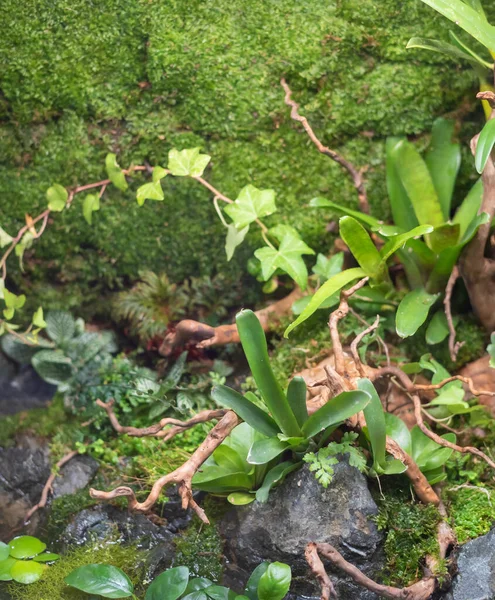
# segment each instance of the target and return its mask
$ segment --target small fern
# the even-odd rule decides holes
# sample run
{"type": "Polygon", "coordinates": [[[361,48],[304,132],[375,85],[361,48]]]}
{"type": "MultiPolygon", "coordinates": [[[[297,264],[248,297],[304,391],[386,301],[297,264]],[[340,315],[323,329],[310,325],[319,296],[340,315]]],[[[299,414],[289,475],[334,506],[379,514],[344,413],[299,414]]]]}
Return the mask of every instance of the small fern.
{"type": "Polygon", "coordinates": [[[310,465],[310,469],[314,474],[318,482],[326,489],[331,482],[334,474],[334,466],[339,462],[337,456],[346,453],[349,457],[349,464],[362,472],[366,472],[366,458],[360,449],[354,445],[358,437],[356,433],[350,432],[346,432],[340,442],[332,442],[326,447],[321,449],[316,453],[307,453],[302,459],[310,465]]]}

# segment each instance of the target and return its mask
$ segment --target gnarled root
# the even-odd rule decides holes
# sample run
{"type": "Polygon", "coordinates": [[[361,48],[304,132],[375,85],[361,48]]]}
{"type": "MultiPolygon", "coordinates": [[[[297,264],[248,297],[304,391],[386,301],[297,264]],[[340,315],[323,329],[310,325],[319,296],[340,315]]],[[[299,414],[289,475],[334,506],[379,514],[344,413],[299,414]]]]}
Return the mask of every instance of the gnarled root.
{"type": "Polygon", "coordinates": [[[182,498],[182,505],[183,509],[192,508],[204,523],[210,523],[203,509],[194,501],[192,493],[192,479],[203,463],[211,456],[214,451],[227,437],[239,422],[237,415],[231,411],[227,411],[221,419],[209,433],[203,442],[185,463],[181,467],[157,480],[147,498],[142,502],[138,502],[134,492],[131,488],[122,486],[108,492],[90,489],[90,494],[93,499],[108,500],[123,496],[128,498],[129,509],[144,512],[149,511],[157,501],[163,488],[171,484],[177,484],[182,498]]]}
{"type": "MultiPolygon", "coordinates": [[[[174,331],[168,333],[159,349],[159,353],[166,357],[171,355],[175,348],[180,347],[189,342],[195,343],[197,348],[205,348],[217,345],[225,345],[229,343],[239,343],[240,339],[237,330],[236,324],[224,325],[214,327],[192,320],[182,320],[177,325],[174,331]]],[[[290,314],[293,303],[302,296],[301,290],[297,287],[287,296],[260,310],[255,312],[265,332],[275,327],[282,317],[290,314]]]]}

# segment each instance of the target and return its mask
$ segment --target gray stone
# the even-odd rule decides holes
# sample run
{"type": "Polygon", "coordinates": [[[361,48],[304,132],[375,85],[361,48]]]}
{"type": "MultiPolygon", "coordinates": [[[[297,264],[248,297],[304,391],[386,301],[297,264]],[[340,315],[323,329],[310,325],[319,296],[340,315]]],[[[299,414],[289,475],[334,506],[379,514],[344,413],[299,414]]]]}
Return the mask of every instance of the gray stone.
{"type": "Polygon", "coordinates": [[[458,573],[454,578],[452,590],[445,596],[443,600],[495,600],[495,529],[492,529],[489,533],[465,544],[459,549],[457,559],[458,573]]]}
{"type": "MultiPolygon", "coordinates": [[[[255,502],[247,506],[234,508],[225,516],[220,525],[220,529],[225,539],[225,553],[228,560],[226,583],[237,589],[242,588],[252,570],[263,560],[287,562],[291,567],[293,575],[292,591],[296,597],[318,597],[318,589],[304,558],[304,546],[311,541],[330,543],[336,547],[348,561],[359,567],[363,572],[372,578],[383,567],[382,536],[372,519],[379,512],[367,486],[366,478],[343,459],[336,467],[333,481],[326,490],[317,482],[307,466],[291,476],[279,487],[272,491],[266,504],[255,502]]],[[[377,596],[357,586],[339,572],[326,565],[341,600],[377,600],[377,596]]]]}
{"type": "Polygon", "coordinates": [[[53,498],[58,498],[67,495],[74,494],[83,489],[92,481],[98,469],[99,465],[98,461],[88,456],[76,456],[61,468],[60,473],[55,480],[53,484],[53,498]]]}

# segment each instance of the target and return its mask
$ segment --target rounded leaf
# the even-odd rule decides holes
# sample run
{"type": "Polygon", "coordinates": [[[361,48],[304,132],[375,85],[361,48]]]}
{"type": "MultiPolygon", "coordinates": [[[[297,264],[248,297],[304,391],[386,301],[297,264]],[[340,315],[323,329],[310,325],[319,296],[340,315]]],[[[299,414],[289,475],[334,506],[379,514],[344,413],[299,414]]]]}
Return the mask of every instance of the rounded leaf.
{"type": "Polygon", "coordinates": [[[55,553],[51,553],[47,552],[34,557],[33,560],[37,562],[43,563],[52,562],[58,560],[60,557],[60,555],[55,553]]]}
{"type": "Polygon", "coordinates": [[[2,542],[0,542],[0,563],[8,558],[10,554],[10,546],[2,542]]]}
{"type": "Polygon", "coordinates": [[[252,503],[256,498],[254,494],[239,492],[235,492],[230,494],[227,498],[228,502],[234,505],[239,506],[246,505],[252,503]]]}
{"type": "Polygon", "coordinates": [[[32,558],[46,549],[46,544],[37,538],[32,536],[20,536],[15,538],[9,542],[10,554],[13,558],[20,559],[32,558]]]}
{"type": "Polygon", "coordinates": [[[260,578],[258,586],[258,596],[259,600],[282,600],[289,591],[291,580],[291,568],[286,564],[278,562],[270,564],[265,572],[260,578]]]}
{"type": "Polygon", "coordinates": [[[144,600],[177,600],[185,591],[187,587],[189,579],[189,569],[186,567],[176,567],[167,570],[156,577],[147,590],[144,600]]]}
{"type": "Polygon", "coordinates": [[[30,584],[39,580],[47,566],[34,561],[29,560],[27,561],[17,561],[12,567],[10,571],[13,580],[19,583],[26,584],[30,584]]]}
{"type": "Polygon", "coordinates": [[[0,581],[11,581],[12,579],[11,570],[14,565],[17,561],[17,560],[11,557],[9,557],[4,560],[0,562],[0,581]]]}
{"type": "Polygon", "coordinates": [[[73,571],[65,578],[65,582],[69,585],[86,593],[99,595],[105,598],[124,598],[132,596],[133,592],[133,584],[127,575],[121,570],[114,566],[102,564],[90,564],[78,568],[73,571]]]}

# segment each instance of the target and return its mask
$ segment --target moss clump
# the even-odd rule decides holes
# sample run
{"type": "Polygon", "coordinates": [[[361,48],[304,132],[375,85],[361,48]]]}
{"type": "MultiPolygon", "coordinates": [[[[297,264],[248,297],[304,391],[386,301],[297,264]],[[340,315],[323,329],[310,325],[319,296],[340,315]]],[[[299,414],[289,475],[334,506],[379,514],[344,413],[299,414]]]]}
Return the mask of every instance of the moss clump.
{"type": "Polygon", "coordinates": [[[24,585],[12,583],[8,586],[8,590],[13,600],[85,600],[89,597],[84,593],[69,587],[65,584],[64,579],[75,569],[84,565],[96,563],[110,564],[123,570],[129,577],[136,587],[141,584],[144,574],[144,553],[140,551],[134,546],[126,546],[110,541],[91,547],[83,547],[72,550],[47,569],[40,580],[34,584],[24,585]]]}
{"type": "MultiPolygon", "coordinates": [[[[426,555],[438,556],[439,549],[436,537],[437,526],[441,518],[437,508],[432,505],[427,506],[409,501],[405,498],[398,498],[388,497],[380,502],[379,513],[376,520],[378,528],[385,532],[385,545],[386,565],[381,577],[385,583],[396,586],[406,586],[416,581],[422,577],[422,568],[424,559],[426,555]]],[[[439,569],[437,576],[443,575],[444,564],[440,562],[439,569]]]]}
{"type": "Polygon", "coordinates": [[[459,543],[462,544],[472,539],[476,538],[489,532],[495,521],[495,507],[492,500],[493,494],[493,490],[485,487],[474,487],[454,490],[447,490],[448,498],[448,510],[451,524],[456,534],[459,543]]]}

